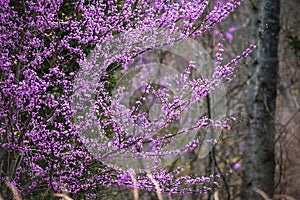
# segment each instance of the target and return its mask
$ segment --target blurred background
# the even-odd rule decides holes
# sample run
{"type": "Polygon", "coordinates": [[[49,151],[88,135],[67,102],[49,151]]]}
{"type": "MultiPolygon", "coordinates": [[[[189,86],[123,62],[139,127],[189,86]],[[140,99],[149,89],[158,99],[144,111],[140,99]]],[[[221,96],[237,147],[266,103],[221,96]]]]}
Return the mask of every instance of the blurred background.
{"type": "MultiPolygon", "coordinates": [[[[205,195],[194,194],[163,196],[163,199],[206,200],[268,199],[268,193],[274,193],[274,199],[300,199],[300,193],[300,88],[300,18],[299,14],[300,6],[300,0],[290,0],[280,1],[280,18],[280,29],[278,33],[278,69],[273,59],[274,66],[270,65],[268,69],[263,69],[259,71],[261,67],[259,61],[264,62],[263,45],[261,39],[263,34],[268,31],[269,25],[261,25],[266,14],[262,0],[245,0],[241,6],[213,31],[206,34],[196,39],[210,54],[214,60],[216,51],[216,45],[219,41],[225,45],[224,63],[232,59],[252,44],[256,44],[257,48],[250,55],[247,60],[242,61],[234,73],[234,77],[230,83],[225,83],[227,99],[226,113],[230,116],[236,116],[237,120],[232,126],[232,130],[223,132],[217,144],[205,158],[199,159],[196,152],[192,152],[172,164],[184,163],[182,174],[195,174],[199,175],[222,174],[218,181],[220,188],[205,195]],[[266,187],[274,178],[274,190],[266,187]],[[274,145],[274,153],[270,149],[274,145]],[[273,75],[277,73],[277,78],[273,75]],[[267,81],[275,78],[275,85],[274,80],[267,81]],[[259,89],[261,85],[263,89],[259,89]]],[[[111,199],[133,199],[133,190],[125,190],[121,188],[115,188],[104,198],[111,199]]],[[[157,59],[167,65],[177,59],[169,52],[160,52],[157,59]]],[[[157,193],[139,191],[140,199],[158,199],[157,193]]],[[[211,1],[210,6],[216,5],[222,1],[211,1]]],[[[270,43],[272,51],[272,41],[266,41],[267,45],[270,43]]],[[[176,62],[181,62],[179,57],[176,62]]],[[[170,166],[170,170],[174,167],[170,166]]]]}

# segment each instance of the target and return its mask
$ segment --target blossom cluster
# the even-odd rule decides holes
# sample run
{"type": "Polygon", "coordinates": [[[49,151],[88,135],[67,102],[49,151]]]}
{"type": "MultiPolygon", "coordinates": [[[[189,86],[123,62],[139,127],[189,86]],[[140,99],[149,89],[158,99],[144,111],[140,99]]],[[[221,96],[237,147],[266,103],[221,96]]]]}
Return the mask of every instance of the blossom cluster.
{"type": "MultiPolygon", "coordinates": [[[[146,162],[150,154],[140,150],[146,142],[156,155],[158,163],[163,149],[172,146],[172,138],[178,135],[189,134],[189,129],[177,134],[170,133],[155,137],[147,137],[158,130],[167,127],[178,120],[187,105],[194,104],[219,86],[221,82],[230,77],[238,60],[248,55],[252,47],[248,49],[238,57],[226,64],[221,65],[223,48],[220,43],[215,70],[211,78],[205,79],[201,78],[190,81],[184,75],[176,79],[172,77],[169,79],[181,82],[189,91],[190,98],[184,99],[185,91],[172,97],[173,101],[168,100],[169,90],[158,90],[145,82],[146,93],[153,95],[162,105],[162,113],[158,121],[150,123],[144,113],[137,114],[134,112],[146,99],[141,99],[130,109],[124,107],[112,98],[107,87],[111,84],[110,77],[114,72],[122,67],[124,73],[130,69],[126,66],[138,55],[159,46],[169,45],[189,37],[196,37],[211,29],[218,23],[225,19],[242,1],[237,0],[218,5],[206,14],[209,0],[172,1],[160,0],[151,1],[143,0],[138,1],[130,0],[87,1],[81,0],[29,0],[25,1],[1,0],[0,7],[0,158],[8,166],[0,169],[0,181],[10,180],[21,191],[30,193],[43,184],[59,193],[65,188],[72,193],[76,193],[114,184],[134,187],[133,182],[128,174],[114,166],[104,166],[102,160],[109,159],[115,155],[116,150],[120,153],[129,149],[141,155],[146,162]],[[126,123],[139,124],[134,128],[142,130],[138,136],[132,137],[126,123]],[[76,77],[92,77],[93,86],[90,80],[80,80],[81,88],[73,84],[76,77]],[[91,138],[87,138],[90,147],[85,146],[86,142],[84,138],[80,137],[82,130],[91,133],[91,138]],[[85,96],[91,92],[97,94],[95,100],[92,95],[89,102],[85,96]],[[86,113],[85,106],[90,105],[91,112],[83,116],[81,111],[86,113]],[[91,152],[94,148],[101,154],[96,158],[91,152]],[[72,107],[74,98],[82,103],[72,107]],[[122,123],[111,116],[119,116],[123,119],[122,123]],[[85,58],[89,52],[92,59],[85,58]],[[111,151],[106,151],[109,145],[111,151]],[[121,37],[114,37],[117,33],[121,37]]],[[[152,172],[153,178],[159,182],[163,192],[170,193],[178,193],[193,192],[186,185],[207,182],[207,178],[176,177],[158,168],[152,172]]],[[[193,128],[193,132],[208,126],[221,129],[228,128],[227,120],[214,120],[201,118],[193,128]]],[[[137,177],[138,189],[151,189],[155,188],[148,176],[137,177]]],[[[170,149],[164,154],[175,155],[180,151],[189,151],[200,145],[196,140],[186,144],[184,149],[170,149]]],[[[115,96],[122,95],[121,89],[115,96]]],[[[208,192],[207,188],[201,192],[208,192]]]]}

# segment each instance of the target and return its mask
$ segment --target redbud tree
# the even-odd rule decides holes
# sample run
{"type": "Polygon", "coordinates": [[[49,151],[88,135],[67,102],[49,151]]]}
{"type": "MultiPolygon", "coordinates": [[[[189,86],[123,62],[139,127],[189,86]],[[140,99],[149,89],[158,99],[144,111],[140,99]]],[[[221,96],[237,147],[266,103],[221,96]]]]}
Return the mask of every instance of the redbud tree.
{"type": "Polygon", "coordinates": [[[4,182],[13,184],[23,196],[33,195],[39,190],[47,188],[55,192],[67,191],[73,194],[85,194],[87,198],[96,198],[95,189],[113,185],[133,187],[140,189],[153,190],[168,194],[197,192],[204,193],[218,186],[217,182],[211,183],[211,177],[194,177],[177,175],[180,170],[170,172],[159,163],[194,150],[202,144],[198,137],[194,137],[178,149],[172,148],[178,135],[186,137],[191,132],[197,133],[201,128],[211,129],[229,129],[228,122],[233,118],[227,117],[216,120],[208,116],[202,116],[191,122],[191,126],[180,131],[167,129],[180,119],[189,106],[197,103],[219,87],[225,81],[229,80],[239,60],[246,57],[251,51],[254,44],[228,63],[222,63],[223,44],[217,44],[216,62],[210,66],[213,71],[209,77],[197,76],[191,77],[192,72],[199,67],[196,60],[189,60],[186,68],[175,76],[167,76],[165,82],[181,84],[180,90],[174,94],[166,87],[159,87],[146,79],[141,84],[139,98],[132,99],[129,107],[125,107],[119,101],[126,90],[123,86],[112,92],[118,77],[115,73],[125,74],[134,68],[130,64],[136,58],[156,48],[162,48],[192,38],[196,38],[213,28],[235,10],[241,1],[235,0],[217,4],[210,11],[208,7],[209,1],[203,0],[172,1],[168,0],[118,0],[98,1],[76,0],[0,0],[0,49],[1,53],[0,62],[0,160],[0,187],[3,197],[10,195],[4,182]],[[156,120],[149,120],[149,113],[140,111],[150,97],[160,104],[159,111],[156,120]],[[144,165],[130,166],[122,163],[129,155],[144,165]],[[201,189],[193,190],[188,186],[197,184],[202,185],[201,189]]]}

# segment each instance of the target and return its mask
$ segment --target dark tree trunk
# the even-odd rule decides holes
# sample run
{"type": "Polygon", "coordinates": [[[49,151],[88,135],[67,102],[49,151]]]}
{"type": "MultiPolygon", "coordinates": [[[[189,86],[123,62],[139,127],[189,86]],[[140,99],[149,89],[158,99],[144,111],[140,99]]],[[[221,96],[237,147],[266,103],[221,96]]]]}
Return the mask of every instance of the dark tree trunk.
{"type": "Polygon", "coordinates": [[[276,82],[278,70],[278,48],[279,16],[280,5],[279,0],[264,0],[259,4],[257,4],[256,11],[259,17],[257,19],[256,24],[260,24],[260,27],[257,26],[258,36],[260,38],[257,51],[257,61],[251,67],[251,78],[249,82],[247,102],[246,100],[248,123],[248,132],[245,143],[244,162],[245,177],[242,190],[242,199],[245,200],[262,199],[262,197],[254,191],[257,188],[263,191],[271,198],[274,190],[274,179],[275,165],[274,156],[275,134],[275,126],[274,122],[276,106],[276,82]]]}

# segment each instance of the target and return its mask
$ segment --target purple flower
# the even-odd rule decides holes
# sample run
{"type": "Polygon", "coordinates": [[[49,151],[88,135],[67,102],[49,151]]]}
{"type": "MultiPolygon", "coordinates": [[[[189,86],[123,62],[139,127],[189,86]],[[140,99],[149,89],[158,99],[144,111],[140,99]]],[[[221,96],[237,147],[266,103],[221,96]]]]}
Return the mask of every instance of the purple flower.
{"type": "MultiPolygon", "coordinates": [[[[165,89],[157,90],[151,86],[145,87],[145,92],[161,103],[161,114],[156,121],[150,121],[145,113],[136,114],[136,110],[145,104],[145,99],[138,100],[135,106],[126,109],[119,103],[113,100],[107,89],[110,85],[108,67],[114,63],[129,64],[136,55],[144,51],[138,44],[145,45],[147,50],[166,45],[172,45],[177,39],[181,40],[191,37],[197,37],[212,29],[221,22],[239,5],[241,1],[227,2],[214,8],[211,12],[205,15],[205,20],[199,24],[199,20],[204,14],[209,1],[188,0],[185,4],[162,0],[153,1],[124,1],[122,6],[113,0],[88,3],[81,1],[45,0],[29,0],[24,2],[24,7],[16,8],[12,7],[9,0],[1,0],[0,5],[0,87],[0,130],[1,138],[8,138],[0,141],[1,150],[12,153],[21,157],[20,165],[11,177],[1,177],[1,182],[12,178],[22,193],[28,194],[43,186],[57,192],[65,190],[75,193],[86,191],[96,191],[96,188],[114,185],[133,186],[139,189],[156,190],[145,170],[140,173],[135,186],[129,173],[121,170],[116,166],[104,166],[102,161],[116,156],[115,151],[121,155],[129,149],[136,152],[142,159],[155,158],[152,167],[152,176],[159,184],[162,193],[192,193],[185,183],[192,184],[210,182],[210,177],[194,178],[187,176],[177,176],[157,167],[162,155],[170,156],[177,155],[182,151],[189,152],[200,146],[197,138],[181,149],[172,149],[165,152],[161,150],[167,145],[171,145],[175,134],[156,135],[154,134],[180,119],[181,113],[190,104],[195,103],[218,87],[223,79],[229,79],[238,61],[248,55],[256,47],[251,46],[230,62],[222,64],[224,48],[218,44],[216,69],[211,78],[188,80],[191,68],[196,68],[195,64],[191,61],[187,70],[174,81],[183,84],[185,89],[189,89],[191,94],[188,100],[179,95],[170,100],[170,91],[165,89]],[[85,73],[92,71],[93,85],[87,80],[83,80],[75,92],[74,78],[79,76],[78,67],[85,73]],[[94,56],[90,60],[85,57],[90,48],[95,47],[94,56]],[[129,130],[140,129],[140,137],[132,137],[129,130]],[[122,40],[112,39],[116,33],[124,33],[122,40]],[[90,134],[87,138],[80,137],[79,129],[90,134]],[[98,158],[91,155],[90,150],[101,152],[98,158]],[[63,10],[68,6],[75,10],[66,14],[63,10]],[[144,151],[146,142],[154,152],[144,151]],[[88,95],[91,90],[98,93],[96,98],[88,95]],[[98,59],[103,59],[103,65],[95,67],[98,63],[98,59]],[[179,32],[178,38],[171,37],[175,31],[179,32]],[[82,103],[72,107],[72,103],[77,100],[82,103]],[[114,116],[118,116],[124,120],[121,124],[114,116]],[[179,28],[179,20],[184,25],[179,28]],[[87,96],[89,101],[81,101],[87,96]],[[129,128],[130,123],[135,125],[129,128]],[[88,142],[89,146],[84,146],[88,142]]],[[[216,121],[204,116],[192,128],[198,130],[203,127],[229,129],[228,119],[216,121]]],[[[231,40],[236,27],[229,27],[227,38],[231,40]]],[[[196,191],[203,194],[212,188],[196,191]]],[[[95,194],[87,194],[86,198],[95,198],[95,194]]],[[[188,129],[179,134],[188,134],[188,129]]],[[[124,66],[124,71],[130,70],[124,66]]],[[[125,92],[120,91],[120,96],[125,92]]],[[[0,174],[12,174],[7,172],[0,174]]]]}

